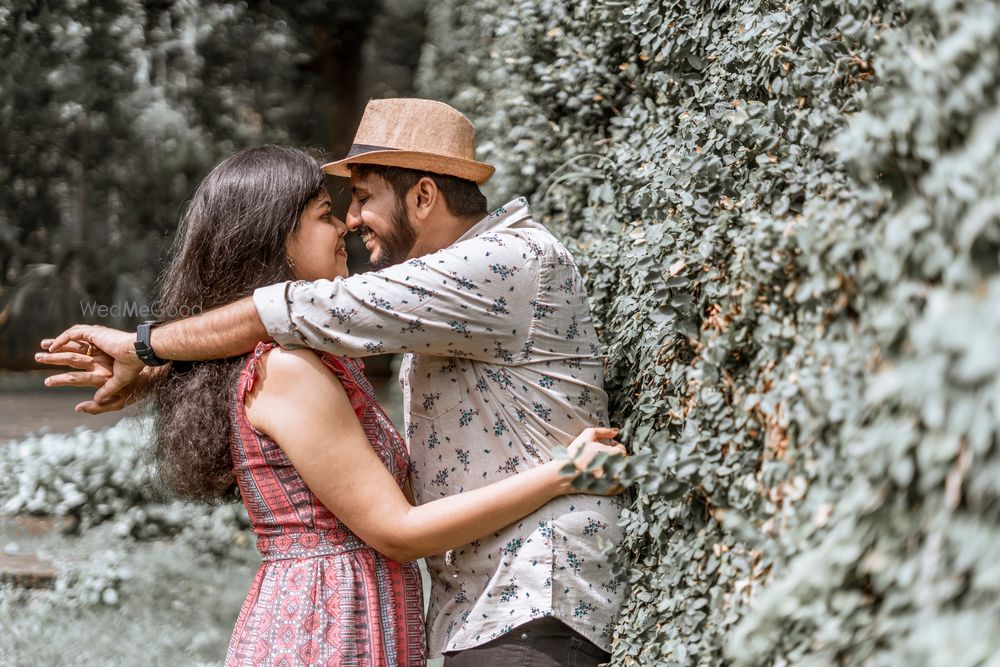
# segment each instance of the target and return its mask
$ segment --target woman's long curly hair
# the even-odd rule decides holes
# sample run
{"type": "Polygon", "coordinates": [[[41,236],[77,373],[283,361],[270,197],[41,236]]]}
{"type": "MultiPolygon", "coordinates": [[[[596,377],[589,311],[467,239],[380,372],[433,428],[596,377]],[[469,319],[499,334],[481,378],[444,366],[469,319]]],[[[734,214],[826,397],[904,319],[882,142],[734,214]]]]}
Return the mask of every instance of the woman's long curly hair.
{"type": "MultiPolygon", "coordinates": [[[[159,302],[162,312],[174,319],[178,313],[197,312],[228,304],[252,294],[255,289],[295,278],[285,250],[306,206],[324,190],[324,177],[317,159],[300,150],[278,145],[242,150],[218,165],[200,184],[181,221],[169,266],[162,279],[159,302]]],[[[178,495],[191,499],[211,502],[235,498],[236,489],[230,450],[231,429],[230,408],[243,357],[204,362],[174,362],[170,374],[154,388],[155,438],[151,453],[159,480],[178,495]]]]}

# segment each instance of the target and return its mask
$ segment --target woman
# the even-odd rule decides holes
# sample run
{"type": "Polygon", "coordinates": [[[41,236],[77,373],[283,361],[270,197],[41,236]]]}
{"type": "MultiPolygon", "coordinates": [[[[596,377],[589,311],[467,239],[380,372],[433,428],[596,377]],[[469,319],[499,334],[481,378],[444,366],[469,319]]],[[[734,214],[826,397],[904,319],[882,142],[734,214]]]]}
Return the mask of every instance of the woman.
{"type": "MultiPolygon", "coordinates": [[[[561,463],[553,462],[491,485],[414,508],[407,484],[409,459],[402,440],[377,402],[357,360],[306,350],[289,351],[263,343],[247,357],[210,362],[178,362],[153,391],[157,410],[154,455],[160,476],[179,493],[190,498],[210,501],[232,496],[237,486],[249,513],[263,561],[238,618],[227,656],[227,665],[292,664],[424,665],[425,657],[420,576],[413,559],[461,546],[527,515],[558,495],[572,492],[570,480],[559,475],[561,463]]],[[[165,313],[214,308],[251,294],[255,288],[291,279],[310,280],[348,275],[344,223],[332,215],[318,162],[299,150],[279,146],[244,150],[217,166],[201,183],[183,219],[174,256],[165,277],[160,304],[165,313]]],[[[599,452],[619,453],[595,441],[616,434],[612,429],[588,429],[572,445],[583,465],[599,452]]]]}

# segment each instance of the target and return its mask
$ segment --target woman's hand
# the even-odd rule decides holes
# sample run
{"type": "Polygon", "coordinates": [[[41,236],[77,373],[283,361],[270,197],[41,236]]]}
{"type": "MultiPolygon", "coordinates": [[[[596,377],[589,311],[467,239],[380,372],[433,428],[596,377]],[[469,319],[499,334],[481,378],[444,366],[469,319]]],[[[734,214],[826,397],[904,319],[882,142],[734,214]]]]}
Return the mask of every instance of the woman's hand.
{"type": "Polygon", "coordinates": [[[588,474],[599,480],[603,478],[603,465],[608,459],[627,457],[625,446],[613,440],[620,430],[615,428],[592,427],[584,430],[567,448],[568,458],[577,473],[567,475],[569,465],[562,465],[561,469],[565,483],[564,493],[574,493],[585,492],[603,495],[616,495],[625,491],[619,484],[609,485],[607,481],[592,490],[573,487],[573,480],[584,474],[588,474]],[[608,441],[609,445],[601,441],[608,441]]]}
{"type": "Polygon", "coordinates": [[[43,364],[55,366],[65,366],[78,370],[50,376],[45,381],[45,385],[51,387],[62,386],[92,387],[97,388],[102,387],[113,374],[114,358],[91,344],[80,341],[69,341],[57,352],[48,352],[52,339],[41,340],[41,347],[44,351],[35,354],[35,361],[43,364]]]}

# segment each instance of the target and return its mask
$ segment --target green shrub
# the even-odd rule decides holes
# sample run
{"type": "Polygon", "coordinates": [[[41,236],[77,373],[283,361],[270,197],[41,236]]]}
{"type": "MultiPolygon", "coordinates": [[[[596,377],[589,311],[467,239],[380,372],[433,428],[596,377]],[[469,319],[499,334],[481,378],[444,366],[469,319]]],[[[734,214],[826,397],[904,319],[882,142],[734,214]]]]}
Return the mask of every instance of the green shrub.
{"type": "Polygon", "coordinates": [[[82,530],[107,521],[113,522],[113,532],[123,538],[148,539],[172,537],[189,541],[199,552],[215,556],[228,556],[235,546],[246,545],[249,520],[243,504],[235,503],[214,506],[174,500],[155,483],[154,475],[145,459],[145,443],[151,435],[151,420],[145,419],[127,419],[108,429],[93,431],[81,428],[70,434],[39,434],[0,448],[0,511],[6,514],[20,513],[75,517],[82,530]]]}
{"type": "Polygon", "coordinates": [[[112,550],[107,550],[95,554],[86,561],[65,566],[60,573],[55,586],[55,595],[51,597],[51,601],[59,605],[75,607],[86,607],[98,605],[115,606],[119,605],[121,584],[132,576],[131,570],[124,562],[123,553],[112,550]]]}
{"type": "Polygon", "coordinates": [[[0,496],[3,500],[2,511],[6,514],[26,513],[77,517],[84,528],[121,515],[131,507],[154,501],[149,472],[142,459],[144,440],[149,437],[149,424],[144,420],[126,420],[113,427],[98,432],[80,427],[70,434],[40,433],[0,448],[0,496]]]}
{"type": "Polygon", "coordinates": [[[1000,455],[1000,161],[1000,11],[995,2],[832,0],[801,2],[486,0],[442,0],[433,7],[420,79],[422,94],[453,103],[474,119],[484,158],[499,166],[489,192],[499,203],[518,193],[530,196],[536,215],[570,242],[587,281],[606,350],[614,415],[637,454],[626,470],[638,493],[624,520],[626,540],[609,554],[632,588],[615,638],[614,663],[662,665],[994,664],[1000,651],[1000,455]]]}

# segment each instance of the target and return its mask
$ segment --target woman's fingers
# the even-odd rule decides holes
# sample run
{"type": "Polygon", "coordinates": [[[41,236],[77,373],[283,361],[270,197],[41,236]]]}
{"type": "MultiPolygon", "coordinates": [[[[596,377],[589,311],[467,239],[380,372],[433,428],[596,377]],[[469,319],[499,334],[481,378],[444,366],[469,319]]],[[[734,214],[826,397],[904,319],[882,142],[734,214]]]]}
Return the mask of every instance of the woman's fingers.
{"type": "Polygon", "coordinates": [[[115,402],[118,399],[117,394],[127,388],[132,382],[139,375],[140,371],[132,369],[133,370],[125,370],[120,374],[116,374],[109,378],[107,382],[95,392],[94,400],[99,404],[104,405],[115,402]]]}
{"type": "Polygon", "coordinates": [[[39,353],[35,355],[35,360],[43,364],[58,366],[65,366],[78,369],[78,371],[63,373],[50,376],[45,379],[45,386],[50,387],[72,386],[77,387],[91,387],[100,388],[106,383],[111,374],[109,369],[97,363],[93,357],[75,352],[59,352],[55,353],[39,353]]]}
{"type": "Polygon", "coordinates": [[[128,404],[125,398],[119,398],[100,405],[94,400],[83,402],[75,406],[75,411],[79,413],[84,413],[94,415],[120,410],[128,404]]]}
{"type": "Polygon", "coordinates": [[[585,443],[574,450],[570,451],[571,458],[578,469],[582,471],[591,471],[592,466],[597,468],[593,471],[600,477],[602,464],[608,459],[623,457],[627,455],[622,446],[611,446],[595,441],[585,443]]]}
{"type": "Polygon", "coordinates": [[[74,387],[90,387],[99,388],[104,386],[108,380],[107,374],[79,371],[64,373],[47,377],[44,382],[47,387],[73,386],[74,387]]]}
{"type": "Polygon", "coordinates": [[[95,361],[93,357],[77,352],[60,352],[56,353],[36,353],[34,359],[39,363],[57,366],[68,366],[74,368],[90,371],[94,369],[95,361]]]}
{"type": "Polygon", "coordinates": [[[596,427],[588,427],[581,432],[568,447],[570,454],[575,456],[588,443],[594,443],[603,440],[611,440],[620,430],[616,428],[596,427]]]}

